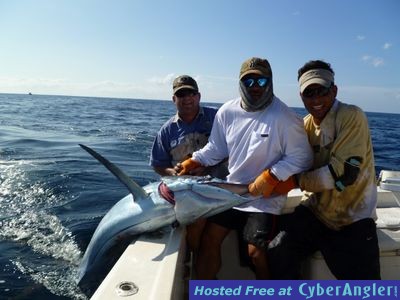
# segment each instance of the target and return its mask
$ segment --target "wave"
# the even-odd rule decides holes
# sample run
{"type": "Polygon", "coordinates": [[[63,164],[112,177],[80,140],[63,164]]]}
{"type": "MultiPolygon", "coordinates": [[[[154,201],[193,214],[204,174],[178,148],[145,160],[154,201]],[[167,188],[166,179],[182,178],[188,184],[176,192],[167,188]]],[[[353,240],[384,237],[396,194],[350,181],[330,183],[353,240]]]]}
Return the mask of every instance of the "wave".
{"type": "Polygon", "coordinates": [[[53,207],[65,201],[61,195],[57,195],[44,182],[36,182],[32,183],[25,168],[27,164],[23,162],[1,164],[0,205],[0,239],[14,243],[14,247],[7,251],[12,252],[23,248],[24,255],[11,260],[17,270],[28,276],[35,282],[44,286],[55,295],[65,296],[75,299],[86,299],[77,287],[75,281],[77,273],[77,267],[82,257],[82,253],[69,230],[63,225],[57,215],[50,212],[53,207]]]}

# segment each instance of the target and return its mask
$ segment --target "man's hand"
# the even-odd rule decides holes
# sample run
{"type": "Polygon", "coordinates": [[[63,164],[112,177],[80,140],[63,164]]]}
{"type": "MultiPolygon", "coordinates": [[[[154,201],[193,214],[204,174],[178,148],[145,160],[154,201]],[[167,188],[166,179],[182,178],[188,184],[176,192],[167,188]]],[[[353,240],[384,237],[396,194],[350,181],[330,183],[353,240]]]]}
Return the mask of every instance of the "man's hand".
{"type": "Polygon", "coordinates": [[[177,172],[176,172],[175,168],[171,167],[153,167],[153,168],[159,175],[164,176],[177,176],[177,172]]]}
{"type": "Polygon", "coordinates": [[[190,158],[188,159],[187,159],[181,163],[178,163],[175,168],[176,168],[177,171],[179,176],[184,175],[196,175],[196,174],[199,170],[197,169],[202,168],[204,168],[200,163],[190,158]]]}
{"type": "Polygon", "coordinates": [[[298,186],[297,181],[295,175],[291,176],[286,180],[284,181],[279,181],[279,182],[275,187],[273,190],[274,193],[281,194],[286,194],[291,190],[297,187],[298,186]]]}
{"type": "Polygon", "coordinates": [[[251,195],[256,196],[262,195],[265,197],[269,197],[272,193],[275,187],[279,182],[279,181],[272,172],[271,173],[269,169],[260,174],[253,183],[249,184],[249,191],[251,195]]]}

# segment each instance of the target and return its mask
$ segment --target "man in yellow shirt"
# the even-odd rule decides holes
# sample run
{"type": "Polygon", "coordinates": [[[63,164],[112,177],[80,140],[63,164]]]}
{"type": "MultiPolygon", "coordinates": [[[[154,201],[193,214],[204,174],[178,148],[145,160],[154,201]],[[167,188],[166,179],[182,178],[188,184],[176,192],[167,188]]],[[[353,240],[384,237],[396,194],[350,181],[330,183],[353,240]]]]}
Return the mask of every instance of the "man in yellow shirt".
{"type": "Polygon", "coordinates": [[[298,71],[301,98],[309,114],[304,119],[304,126],[314,153],[313,168],[296,176],[299,187],[305,192],[302,203],[289,218],[287,226],[269,246],[272,276],[276,279],[297,279],[301,277],[300,270],[301,261],[316,251],[320,251],[334,276],[338,279],[354,280],[369,279],[380,279],[379,250],[375,223],[377,196],[373,150],[367,119],[361,109],[353,105],[344,104],[336,99],[338,89],[334,82],[334,72],[329,64],[323,61],[318,60],[308,62],[298,71]]]}

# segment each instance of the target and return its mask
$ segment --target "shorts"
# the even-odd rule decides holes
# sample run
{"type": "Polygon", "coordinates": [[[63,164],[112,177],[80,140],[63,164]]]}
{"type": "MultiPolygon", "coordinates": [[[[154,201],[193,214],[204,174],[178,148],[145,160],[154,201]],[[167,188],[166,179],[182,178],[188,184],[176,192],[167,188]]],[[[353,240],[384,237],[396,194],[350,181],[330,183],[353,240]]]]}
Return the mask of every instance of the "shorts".
{"type": "Polygon", "coordinates": [[[334,276],[340,280],[380,280],[379,248],[375,220],[368,218],[357,221],[337,231],[331,229],[326,226],[306,207],[299,205],[293,214],[288,215],[288,223],[285,230],[284,228],[269,245],[268,254],[270,258],[270,266],[273,279],[301,279],[301,262],[318,250],[321,252],[329,268],[334,276]]]}
{"type": "Polygon", "coordinates": [[[277,216],[269,213],[259,212],[247,212],[234,209],[230,209],[226,211],[208,218],[208,221],[229,229],[237,230],[241,237],[246,243],[254,245],[259,248],[267,249],[269,243],[275,236],[277,232],[277,216]]]}

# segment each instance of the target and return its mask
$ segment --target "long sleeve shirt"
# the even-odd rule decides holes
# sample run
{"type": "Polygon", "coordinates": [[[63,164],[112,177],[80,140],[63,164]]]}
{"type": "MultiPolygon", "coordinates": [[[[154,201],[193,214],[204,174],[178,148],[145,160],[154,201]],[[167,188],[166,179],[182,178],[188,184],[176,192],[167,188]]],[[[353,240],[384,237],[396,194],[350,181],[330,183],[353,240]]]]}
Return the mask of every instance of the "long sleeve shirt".
{"type": "Polygon", "coordinates": [[[304,124],[310,143],[314,151],[314,161],[313,170],[301,174],[299,178],[299,186],[306,191],[303,204],[309,207],[320,220],[332,229],[338,229],[355,221],[366,218],[376,218],[377,191],[376,182],[373,150],[367,118],[360,108],[353,106],[336,101],[319,126],[314,124],[311,114],[305,117],[304,124]],[[361,161],[359,174],[354,182],[340,190],[335,187],[333,177],[339,177],[345,174],[344,164],[350,157],[358,157],[361,161]]]}

